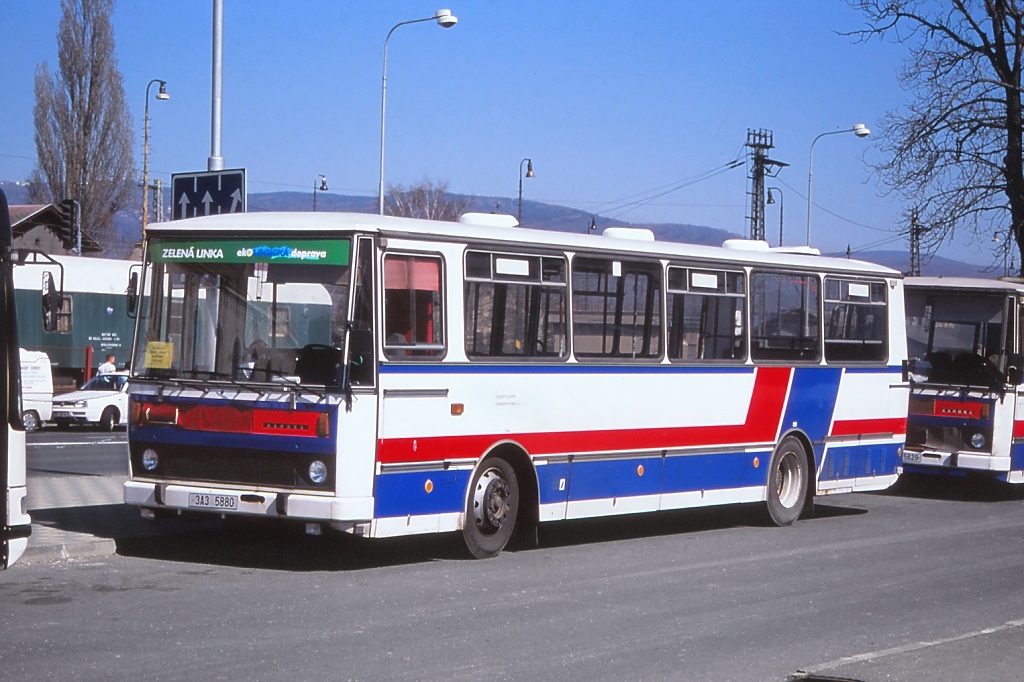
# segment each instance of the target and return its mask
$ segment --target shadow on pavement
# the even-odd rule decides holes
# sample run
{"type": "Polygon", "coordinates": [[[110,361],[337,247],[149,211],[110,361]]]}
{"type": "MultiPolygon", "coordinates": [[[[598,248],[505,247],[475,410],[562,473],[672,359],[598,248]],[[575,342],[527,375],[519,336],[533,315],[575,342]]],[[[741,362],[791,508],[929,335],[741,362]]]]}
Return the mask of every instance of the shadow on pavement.
{"type": "Polygon", "coordinates": [[[1019,500],[1024,500],[1024,486],[1005,483],[986,476],[943,476],[923,474],[902,474],[894,486],[888,490],[887,494],[913,498],[953,501],[995,503],[1019,500]]]}
{"type": "MultiPolygon", "coordinates": [[[[136,519],[136,523],[150,526],[148,532],[114,534],[118,555],[157,560],[236,567],[291,571],[350,571],[434,561],[467,560],[468,556],[458,533],[369,540],[337,532],[326,532],[321,536],[306,536],[303,524],[269,519],[230,519],[226,521],[189,521],[180,517],[149,522],[136,519]]],[[[547,549],[669,535],[682,535],[726,528],[769,526],[758,504],[561,522],[541,525],[535,538],[518,538],[506,552],[528,551],[536,547],[547,549]]],[[[817,504],[815,518],[822,519],[867,513],[862,509],[817,504]]]]}
{"type": "Polygon", "coordinates": [[[137,508],[119,504],[94,505],[30,510],[33,524],[58,531],[63,531],[116,540],[129,537],[140,537],[156,535],[168,532],[180,532],[196,526],[179,519],[168,519],[167,525],[159,527],[140,518],[137,508]]]}

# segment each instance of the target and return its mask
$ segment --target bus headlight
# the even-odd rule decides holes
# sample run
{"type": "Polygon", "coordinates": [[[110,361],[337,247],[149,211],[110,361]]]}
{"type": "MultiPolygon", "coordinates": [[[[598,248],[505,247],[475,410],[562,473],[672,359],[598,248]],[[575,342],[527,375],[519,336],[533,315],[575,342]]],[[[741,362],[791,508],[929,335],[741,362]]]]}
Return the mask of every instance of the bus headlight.
{"type": "Polygon", "coordinates": [[[157,452],[151,448],[144,451],[141,458],[142,466],[148,471],[153,471],[158,467],[159,459],[157,452]]]}
{"type": "Polygon", "coordinates": [[[315,460],[309,465],[308,472],[309,480],[316,485],[320,485],[326,481],[328,472],[327,467],[321,460],[315,460]]]}
{"type": "Polygon", "coordinates": [[[969,441],[972,448],[979,449],[983,448],[986,444],[986,440],[984,434],[978,432],[971,434],[969,441]]]}

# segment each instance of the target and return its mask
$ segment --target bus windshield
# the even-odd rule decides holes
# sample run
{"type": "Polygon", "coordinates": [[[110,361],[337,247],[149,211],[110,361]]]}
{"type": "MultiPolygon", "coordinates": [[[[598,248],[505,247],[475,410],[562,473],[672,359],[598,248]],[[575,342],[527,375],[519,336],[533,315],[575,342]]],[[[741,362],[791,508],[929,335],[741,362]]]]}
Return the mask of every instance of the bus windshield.
{"type": "MultiPolygon", "coordinates": [[[[171,379],[226,379],[253,382],[297,382],[302,349],[336,350],[340,357],[350,289],[350,240],[174,240],[154,237],[148,245],[146,297],[140,311],[132,376],[171,379]]],[[[302,381],[308,383],[331,384],[330,377],[320,377],[318,381],[302,381]]]]}
{"type": "Polygon", "coordinates": [[[908,357],[915,361],[916,373],[926,381],[936,383],[988,386],[1001,377],[1000,367],[1004,365],[1004,353],[1008,346],[1006,316],[1007,300],[1003,295],[989,294],[957,295],[944,292],[938,294],[908,288],[906,295],[906,312],[908,347],[908,357]]]}

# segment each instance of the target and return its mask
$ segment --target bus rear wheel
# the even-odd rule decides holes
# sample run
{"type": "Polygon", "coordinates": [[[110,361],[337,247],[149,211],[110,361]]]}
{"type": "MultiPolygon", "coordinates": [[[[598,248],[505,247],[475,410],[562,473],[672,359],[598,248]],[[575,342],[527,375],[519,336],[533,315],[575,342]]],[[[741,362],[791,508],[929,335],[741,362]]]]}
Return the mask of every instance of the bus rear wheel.
{"type": "Polygon", "coordinates": [[[498,555],[507,544],[515,529],[519,508],[519,486],[514,470],[506,460],[500,457],[492,457],[484,460],[473,477],[469,492],[463,529],[463,538],[470,555],[480,559],[491,558],[498,555]]]}
{"type": "Polygon", "coordinates": [[[809,491],[809,469],[806,451],[801,441],[793,436],[787,436],[779,444],[772,456],[768,473],[766,506],[771,521],[777,526],[788,526],[795,522],[801,515],[805,508],[809,491]]]}

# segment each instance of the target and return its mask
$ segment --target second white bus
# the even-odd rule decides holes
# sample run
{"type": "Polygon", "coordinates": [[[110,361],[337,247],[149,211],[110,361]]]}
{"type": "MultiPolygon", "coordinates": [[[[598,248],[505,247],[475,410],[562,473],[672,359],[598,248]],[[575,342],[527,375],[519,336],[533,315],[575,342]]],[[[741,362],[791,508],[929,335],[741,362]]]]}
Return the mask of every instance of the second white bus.
{"type": "Polygon", "coordinates": [[[1020,390],[1024,365],[1022,338],[1024,315],[1024,282],[960,278],[920,278],[907,278],[905,290],[911,389],[906,450],[903,455],[904,470],[909,473],[955,476],[980,475],[1011,483],[1024,483],[1024,393],[1020,390]]]}

